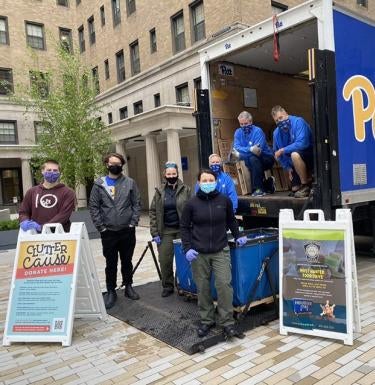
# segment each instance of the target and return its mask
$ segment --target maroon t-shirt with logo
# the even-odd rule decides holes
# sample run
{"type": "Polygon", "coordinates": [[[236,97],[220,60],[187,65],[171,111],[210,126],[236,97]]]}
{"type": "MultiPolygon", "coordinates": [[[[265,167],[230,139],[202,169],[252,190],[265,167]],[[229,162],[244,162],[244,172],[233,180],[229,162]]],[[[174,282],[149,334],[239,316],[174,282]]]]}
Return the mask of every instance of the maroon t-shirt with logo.
{"type": "Polygon", "coordinates": [[[75,195],[74,191],[63,184],[61,182],[52,188],[48,189],[41,184],[33,187],[26,192],[19,211],[19,219],[20,223],[25,220],[33,220],[41,225],[48,223],[61,223],[63,226],[65,231],[69,231],[70,223],[69,219],[75,207],[75,195]]]}

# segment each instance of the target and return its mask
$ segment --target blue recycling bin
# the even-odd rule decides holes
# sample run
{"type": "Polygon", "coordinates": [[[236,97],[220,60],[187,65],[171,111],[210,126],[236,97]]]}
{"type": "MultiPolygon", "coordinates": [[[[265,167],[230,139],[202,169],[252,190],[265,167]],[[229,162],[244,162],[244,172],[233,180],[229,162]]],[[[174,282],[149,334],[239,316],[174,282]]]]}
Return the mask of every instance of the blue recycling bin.
{"type": "MultiPolygon", "coordinates": [[[[276,293],[278,293],[279,287],[279,269],[278,246],[278,229],[260,228],[244,232],[248,239],[247,243],[242,247],[236,247],[232,238],[229,242],[231,257],[232,272],[233,302],[233,306],[241,306],[247,303],[252,288],[261,270],[263,261],[267,256],[272,257],[269,264],[269,268],[274,285],[276,293]]],[[[190,264],[185,257],[180,240],[174,240],[174,247],[176,266],[176,276],[177,284],[180,289],[189,293],[196,294],[197,290],[193,277],[190,264]]],[[[259,300],[272,295],[272,291],[265,272],[251,301],[259,300]]],[[[217,298],[214,282],[214,275],[211,278],[211,291],[214,299],[217,298]]]]}

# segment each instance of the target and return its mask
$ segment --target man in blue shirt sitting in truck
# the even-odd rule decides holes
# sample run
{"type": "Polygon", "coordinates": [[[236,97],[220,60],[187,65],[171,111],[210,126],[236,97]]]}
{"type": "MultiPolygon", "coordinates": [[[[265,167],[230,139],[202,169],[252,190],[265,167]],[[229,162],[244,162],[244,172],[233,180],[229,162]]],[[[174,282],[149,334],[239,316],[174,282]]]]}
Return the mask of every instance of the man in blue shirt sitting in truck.
{"type": "MultiPolygon", "coordinates": [[[[225,195],[231,200],[233,207],[234,214],[236,212],[238,205],[238,198],[235,185],[231,177],[226,173],[223,170],[221,157],[217,154],[214,153],[209,156],[209,167],[216,176],[216,180],[217,184],[215,189],[224,195],[225,195]]],[[[199,189],[199,184],[197,181],[195,188],[195,193],[197,193],[199,189]]]]}
{"type": "Polygon", "coordinates": [[[272,108],[271,114],[277,126],[273,134],[273,148],[275,157],[280,163],[283,168],[288,171],[292,187],[292,195],[297,198],[303,198],[309,196],[310,192],[310,186],[312,181],[313,159],[313,145],[311,128],[303,118],[295,116],[289,115],[283,107],[277,105],[272,108]]]}
{"type": "Polygon", "coordinates": [[[245,164],[249,170],[251,175],[251,182],[253,191],[252,196],[262,196],[266,194],[266,192],[272,193],[275,191],[274,182],[274,177],[269,177],[266,181],[265,179],[264,172],[272,168],[275,160],[272,151],[266,141],[265,135],[262,129],[254,125],[252,116],[248,111],[244,111],[239,114],[238,119],[240,126],[235,132],[233,147],[239,154],[240,160],[244,160],[245,164]]]}

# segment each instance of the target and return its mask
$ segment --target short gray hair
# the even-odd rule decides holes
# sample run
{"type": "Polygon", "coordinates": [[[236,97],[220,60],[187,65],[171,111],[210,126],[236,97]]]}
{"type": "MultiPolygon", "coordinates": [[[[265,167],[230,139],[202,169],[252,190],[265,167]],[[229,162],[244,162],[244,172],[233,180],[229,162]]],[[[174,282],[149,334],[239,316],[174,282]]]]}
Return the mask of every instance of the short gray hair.
{"type": "Polygon", "coordinates": [[[272,106],[271,113],[272,117],[273,117],[279,112],[286,112],[286,111],[282,106],[278,105],[277,105],[273,107],[272,106]]]}
{"type": "Polygon", "coordinates": [[[209,164],[211,163],[212,159],[212,158],[217,157],[221,160],[219,161],[222,162],[222,158],[221,157],[219,154],[214,153],[210,155],[208,159],[209,160],[209,164]]]}
{"type": "Polygon", "coordinates": [[[253,120],[253,118],[251,114],[247,111],[242,111],[238,116],[237,120],[241,119],[245,119],[251,121],[253,120]]]}

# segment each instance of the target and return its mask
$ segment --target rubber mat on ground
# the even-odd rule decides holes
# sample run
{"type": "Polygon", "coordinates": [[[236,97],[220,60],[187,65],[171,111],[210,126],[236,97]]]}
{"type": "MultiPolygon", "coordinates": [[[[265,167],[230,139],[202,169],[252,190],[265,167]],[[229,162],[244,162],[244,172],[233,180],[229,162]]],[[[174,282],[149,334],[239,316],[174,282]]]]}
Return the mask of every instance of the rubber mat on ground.
{"type": "MultiPolygon", "coordinates": [[[[197,303],[195,299],[189,299],[184,296],[179,296],[176,292],[171,296],[163,298],[161,294],[162,289],[159,281],[134,287],[141,298],[135,301],[125,298],[123,289],[117,291],[118,298],[114,307],[108,310],[108,314],[131,325],[136,328],[188,354],[193,354],[217,343],[223,340],[221,337],[222,333],[218,327],[211,330],[209,335],[203,339],[198,337],[196,329],[199,322],[199,317],[197,303]]],[[[277,318],[274,307],[272,306],[258,306],[255,310],[251,309],[251,314],[244,319],[240,324],[241,331],[245,331],[266,323],[277,318]]]]}

